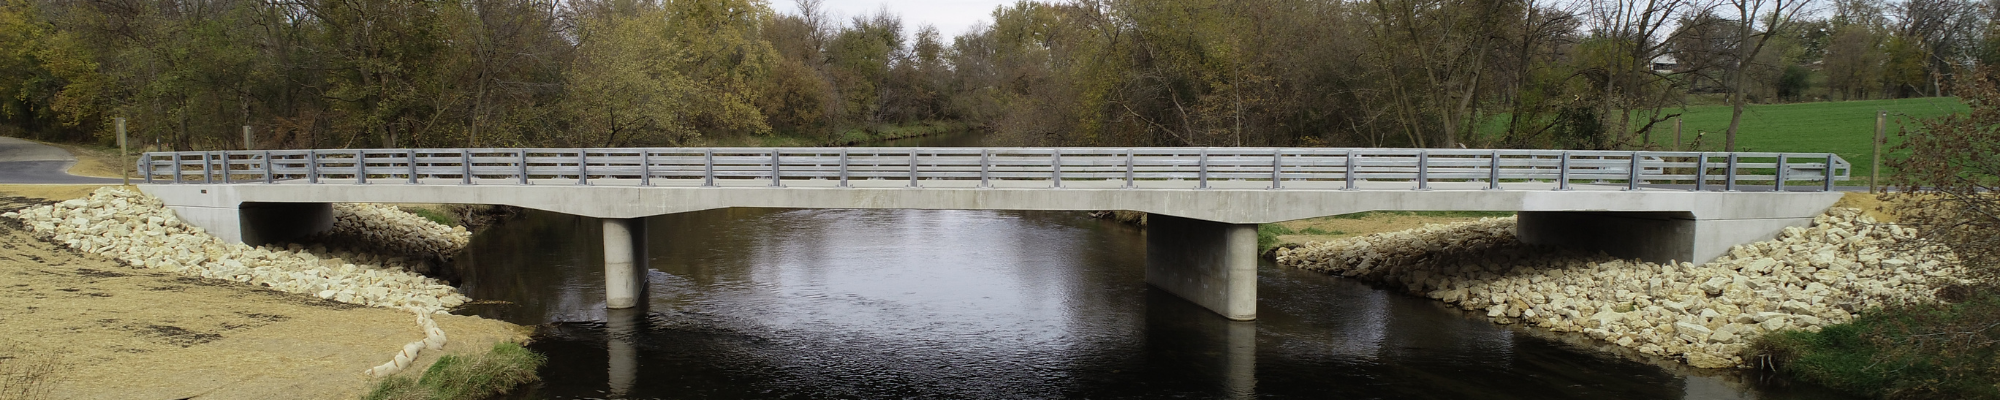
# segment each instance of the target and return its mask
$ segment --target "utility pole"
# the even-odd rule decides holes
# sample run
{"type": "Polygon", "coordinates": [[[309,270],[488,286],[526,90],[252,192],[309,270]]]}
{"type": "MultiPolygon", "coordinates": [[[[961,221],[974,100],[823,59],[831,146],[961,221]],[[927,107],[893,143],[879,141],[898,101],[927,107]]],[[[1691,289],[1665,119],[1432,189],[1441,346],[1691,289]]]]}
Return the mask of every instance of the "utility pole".
{"type": "Polygon", "coordinates": [[[1881,166],[1882,148],[1886,141],[1886,111],[1878,110],[1877,123],[1873,145],[1873,154],[1871,162],[1870,193],[1878,193],[1881,166]]]}

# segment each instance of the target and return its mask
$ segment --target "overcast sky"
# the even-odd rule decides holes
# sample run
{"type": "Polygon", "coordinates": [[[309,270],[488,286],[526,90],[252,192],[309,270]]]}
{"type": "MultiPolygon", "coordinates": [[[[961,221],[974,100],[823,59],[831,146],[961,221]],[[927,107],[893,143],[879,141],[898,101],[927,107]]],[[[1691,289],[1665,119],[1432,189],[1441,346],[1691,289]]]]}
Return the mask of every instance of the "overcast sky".
{"type": "MultiPolygon", "coordinates": [[[[855,16],[873,13],[885,5],[892,14],[899,15],[904,22],[905,35],[911,35],[921,26],[927,24],[936,26],[945,42],[950,44],[951,38],[966,32],[974,25],[981,22],[990,23],[990,12],[1002,4],[1012,4],[1015,0],[824,0],[821,5],[835,21],[845,24],[855,16]]],[[[787,14],[798,14],[795,0],[769,0],[771,5],[777,12],[787,14]]]]}

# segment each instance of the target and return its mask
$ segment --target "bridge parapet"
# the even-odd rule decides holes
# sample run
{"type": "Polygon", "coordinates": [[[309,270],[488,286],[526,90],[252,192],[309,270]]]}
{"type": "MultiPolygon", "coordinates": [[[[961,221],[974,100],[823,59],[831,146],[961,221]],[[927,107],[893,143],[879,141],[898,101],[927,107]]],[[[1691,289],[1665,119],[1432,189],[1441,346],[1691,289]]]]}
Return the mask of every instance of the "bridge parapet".
{"type": "Polygon", "coordinates": [[[601,149],[369,149],[164,152],[146,153],[134,166],[146,183],[270,183],[274,184],[385,183],[436,185],[607,185],[682,187],[801,186],[810,187],[1236,189],[1309,190],[1354,190],[1383,188],[1369,183],[1406,183],[1406,189],[1573,190],[1581,188],[1636,190],[1659,184],[1682,184],[1676,190],[1729,191],[1747,188],[1748,182],[1777,191],[1830,191],[1835,181],[1848,178],[1852,164],[1832,153],[1581,151],[1541,150],[1308,148],[605,148],[601,149]]]}

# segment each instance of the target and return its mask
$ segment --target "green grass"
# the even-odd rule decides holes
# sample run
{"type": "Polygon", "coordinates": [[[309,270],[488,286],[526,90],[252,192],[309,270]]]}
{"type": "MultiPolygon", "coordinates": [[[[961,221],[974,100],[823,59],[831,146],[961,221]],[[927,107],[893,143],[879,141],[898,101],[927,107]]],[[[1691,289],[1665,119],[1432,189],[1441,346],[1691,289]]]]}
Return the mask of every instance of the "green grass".
{"type": "Polygon", "coordinates": [[[1278,244],[1278,236],[1295,234],[1296,232],[1289,228],[1278,224],[1259,224],[1258,229],[1258,250],[1260,254],[1270,250],[1278,244]]]}
{"type": "Polygon", "coordinates": [[[2000,297],[1985,295],[1952,305],[1924,305],[1867,311],[1851,322],[1826,326],[1817,332],[1785,331],[1760,336],[1748,351],[1750,358],[1794,377],[1854,393],[1881,398],[1919,398],[2000,399],[2000,342],[2000,297]]]}
{"type": "MultiPolygon", "coordinates": [[[[1871,171],[1872,143],[1878,110],[1890,112],[1885,153],[1902,141],[1896,135],[1900,126],[1915,127],[1914,120],[1968,111],[1967,106],[1955,97],[1752,105],[1746,107],[1738,137],[1738,151],[1771,152],[1834,152],[1854,165],[1850,178],[1864,185],[1871,171]]],[[[1725,134],[1732,112],[1731,107],[1724,105],[1689,106],[1683,113],[1683,150],[1702,135],[1700,150],[1719,151],[1723,149],[1725,134]]],[[[1671,120],[1656,125],[1650,141],[1658,149],[1674,149],[1674,137],[1671,120]]],[[[1481,124],[1481,130],[1496,135],[1505,127],[1503,115],[1481,124]]],[[[1680,111],[1669,108],[1668,113],[1680,111]]],[[[1886,159],[1895,154],[1884,154],[1886,159]]]]}
{"type": "Polygon", "coordinates": [[[458,221],[454,216],[440,211],[426,208],[410,207],[406,207],[402,210],[423,217],[433,222],[447,226],[458,226],[458,221]]]}
{"type": "Polygon", "coordinates": [[[485,399],[538,379],[536,372],[547,359],[543,356],[532,352],[515,343],[498,343],[488,353],[467,357],[447,355],[440,358],[418,378],[413,379],[406,376],[393,376],[382,381],[363,398],[369,400],[397,400],[434,399],[438,400],[485,399]]]}

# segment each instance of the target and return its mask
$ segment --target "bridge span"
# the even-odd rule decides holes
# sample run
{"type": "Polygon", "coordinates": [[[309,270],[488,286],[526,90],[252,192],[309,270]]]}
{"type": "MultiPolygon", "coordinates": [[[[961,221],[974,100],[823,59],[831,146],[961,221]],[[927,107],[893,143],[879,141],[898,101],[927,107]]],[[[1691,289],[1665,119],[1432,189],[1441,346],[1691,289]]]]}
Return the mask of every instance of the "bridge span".
{"type": "Polygon", "coordinates": [[[1255,319],[1256,224],[1367,211],[1519,211],[1518,235],[1528,243],[1580,247],[1644,260],[1706,262],[1739,243],[1769,239],[1785,227],[1803,225],[1840,198],[1832,184],[1849,176],[1850,164],[1834,154],[1428,149],[1258,148],[607,148],[603,149],[368,149],[170,152],[148,153],[136,163],[144,191],[161,199],[184,220],[227,240],[256,245],[287,240],[331,228],[331,202],[440,203],[508,205],[603,219],[608,308],[629,308],[642,301],[646,263],[644,217],[730,207],[1015,210],[1131,210],[1149,213],[1146,282],[1236,320],[1255,319]]]}

